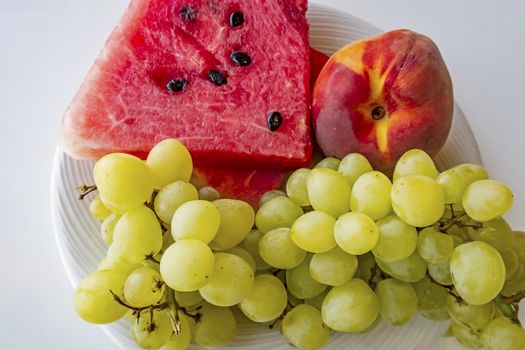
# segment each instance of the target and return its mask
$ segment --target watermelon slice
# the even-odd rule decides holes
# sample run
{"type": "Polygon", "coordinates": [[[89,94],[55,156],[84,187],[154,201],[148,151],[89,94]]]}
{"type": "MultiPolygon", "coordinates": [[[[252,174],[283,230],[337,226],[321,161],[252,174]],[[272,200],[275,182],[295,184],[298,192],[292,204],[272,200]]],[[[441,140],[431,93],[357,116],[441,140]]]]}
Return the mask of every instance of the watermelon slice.
{"type": "Polygon", "coordinates": [[[145,157],[153,145],[166,138],[175,137],[187,146],[197,164],[223,167],[288,169],[308,164],[311,155],[308,23],[305,18],[306,0],[132,0],[119,26],[115,29],[64,116],[61,132],[61,147],[72,157],[92,160],[111,152],[125,152],[145,157]]]}

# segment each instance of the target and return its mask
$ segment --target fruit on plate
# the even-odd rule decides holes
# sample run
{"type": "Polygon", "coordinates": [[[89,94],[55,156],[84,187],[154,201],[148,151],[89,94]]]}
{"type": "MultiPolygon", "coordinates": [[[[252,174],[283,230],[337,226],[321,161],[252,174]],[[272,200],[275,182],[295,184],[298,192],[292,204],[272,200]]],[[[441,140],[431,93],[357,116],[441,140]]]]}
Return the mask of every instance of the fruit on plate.
{"type": "Polygon", "coordinates": [[[313,88],[318,77],[324,66],[329,59],[329,56],[328,56],[322,52],[317,50],[313,48],[310,48],[310,68],[311,66],[310,79],[311,87],[313,88]]]}
{"type": "Polygon", "coordinates": [[[133,0],[73,100],[64,117],[61,132],[61,146],[64,151],[75,158],[96,159],[109,152],[125,152],[144,158],[155,144],[166,138],[176,137],[189,148],[196,165],[247,168],[291,168],[308,164],[311,156],[310,119],[310,68],[308,35],[309,29],[306,19],[306,0],[270,0],[224,1],[180,0],[133,0]]]}
{"type": "Polygon", "coordinates": [[[340,158],[351,152],[361,153],[367,158],[375,169],[390,174],[401,155],[410,149],[417,148],[424,150],[431,156],[436,155],[446,141],[451,125],[453,110],[452,83],[446,66],[437,47],[429,38],[408,30],[395,30],[378,36],[353,42],[336,52],[327,63],[318,77],[313,93],[313,124],[317,142],[326,156],[334,156],[340,158]]]}

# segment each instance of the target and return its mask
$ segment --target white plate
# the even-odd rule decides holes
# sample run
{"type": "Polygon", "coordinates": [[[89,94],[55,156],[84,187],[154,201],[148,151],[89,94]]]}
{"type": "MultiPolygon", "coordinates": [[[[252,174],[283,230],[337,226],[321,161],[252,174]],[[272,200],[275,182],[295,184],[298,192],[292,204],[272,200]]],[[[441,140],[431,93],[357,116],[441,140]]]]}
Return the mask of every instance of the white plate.
{"type": "MultiPolygon", "coordinates": [[[[59,149],[56,153],[52,177],[51,199],[52,215],[56,239],[62,260],[72,284],[76,286],[81,279],[96,270],[98,263],[105,255],[107,247],[101,238],[99,232],[99,223],[90,217],[88,210],[89,200],[78,202],[75,188],[82,184],[93,184],[92,173],[93,162],[72,160],[59,149]]],[[[433,349],[446,328],[446,323],[432,322],[417,316],[409,325],[395,328],[381,322],[372,331],[358,335],[333,334],[327,349],[405,349],[433,349]]],[[[380,29],[354,16],[317,4],[310,4],[308,15],[311,26],[311,42],[312,46],[328,54],[354,40],[380,33],[380,29]]],[[[452,129],[446,146],[436,158],[439,168],[466,162],[482,164],[476,141],[465,117],[456,104],[452,129]]],[[[292,349],[277,332],[264,327],[241,321],[239,325],[239,334],[235,342],[229,347],[247,349],[292,349]]],[[[115,324],[103,327],[107,334],[124,349],[139,349],[131,339],[127,321],[122,321],[115,324]]],[[[198,349],[194,345],[190,349],[198,349]]]]}

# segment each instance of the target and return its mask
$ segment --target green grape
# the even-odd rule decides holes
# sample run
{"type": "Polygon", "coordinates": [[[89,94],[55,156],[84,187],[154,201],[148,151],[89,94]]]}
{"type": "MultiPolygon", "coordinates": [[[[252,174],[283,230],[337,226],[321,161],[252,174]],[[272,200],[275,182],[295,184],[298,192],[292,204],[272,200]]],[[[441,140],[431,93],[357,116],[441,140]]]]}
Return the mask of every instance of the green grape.
{"type": "Polygon", "coordinates": [[[514,241],[513,249],[517,255],[518,259],[521,264],[525,264],[525,232],[519,231],[514,231],[514,236],[513,243],[514,241]]]}
{"type": "Polygon", "coordinates": [[[309,253],[304,260],[298,266],[286,271],[286,284],[289,292],[298,298],[302,299],[315,297],[320,294],[326,289],[326,285],[320,283],[314,280],[310,275],[309,268],[312,257],[309,253]]]}
{"type": "Polygon", "coordinates": [[[444,195],[442,190],[435,180],[425,176],[417,175],[407,175],[393,182],[391,197],[393,209],[397,216],[410,225],[418,227],[424,227],[432,225],[438,221],[444,213],[444,195]]]}
{"type": "Polygon", "coordinates": [[[337,220],[334,229],[335,240],[338,246],[349,254],[360,255],[371,251],[375,246],[379,238],[379,231],[374,221],[364,214],[351,212],[343,215],[337,220]]]}
{"type": "Polygon", "coordinates": [[[213,240],[219,229],[221,221],[221,213],[213,203],[201,200],[194,200],[182,204],[174,213],[171,223],[171,232],[175,241],[185,239],[197,239],[207,244],[213,240]]]}
{"type": "Polygon", "coordinates": [[[252,256],[255,261],[256,270],[259,271],[269,269],[271,265],[268,265],[260,255],[259,250],[259,243],[264,234],[257,230],[252,230],[247,236],[239,245],[239,247],[243,248],[252,256]]]}
{"type": "Polygon", "coordinates": [[[345,178],[348,182],[351,187],[360,176],[368,172],[373,171],[373,169],[369,162],[363,155],[356,153],[350,153],[343,158],[338,168],[338,172],[344,175],[345,178]]]}
{"type": "Polygon", "coordinates": [[[111,211],[121,214],[128,210],[136,208],[140,206],[150,199],[153,192],[153,174],[144,161],[138,158],[128,154],[118,153],[113,153],[105,156],[98,160],[94,167],[94,179],[102,201],[111,211]]]}
{"type": "Polygon", "coordinates": [[[229,199],[220,199],[213,202],[220,214],[220,224],[217,233],[213,239],[209,244],[212,249],[217,250],[226,250],[234,247],[244,240],[254,225],[255,215],[253,208],[247,203],[241,200],[229,199]]]}
{"type": "Polygon", "coordinates": [[[425,151],[418,149],[411,149],[403,154],[396,164],[393,175],[393,179],[394,181],[404,176],[411,175],[420,175],[429,177],[433,179],[437,179],[438,173],[433,161],[429,155],[425,151]]]}
{"type": "Polygon", "coordinates": [[[349,211],[350,209],[350,205],[351,187],[343,175],[334,170],[326,168],[316,168],[311,170],[311,171],[307,178],[307,184],[308,196],[312,207],[316,210],[323,211],[331,215],[336,218],[349,211]]]}
{"type": "Polygon", "coordinates": [[[313,280],[326,285],[335,286],[341,285],[347,283],[354,275],[357,269],[358,263],[356,256],[347,253],[338,247],[337,247],[327,252],[314,254],[310,262],[309,271],[313,280]]]}
{"type": "Polygon", "coordinates": [[[290,234],[290,229],[286,228],[279,228],[268,232],[259,240],[259,253],[262,259],[270,266],[280,269],[290,269],[295,267],[303,261],[306,255],[306,252],[293,243],[290,234]]]}
{"type": "Polygon", "coordinates": [[[104,204],[100,198],[101,197],[97,195],[91,202],[89,206],[89,210],[91,215],[95,218],[100,220],[104,220],[112,214],[112,213],[104,204]]]}
{"type": "Polygon", "coordinates": [[[320,311],[312,306],[306,304],[302,304],[295,307],[285,315],[282,321],[281,328],[281,332],[288,342],[299,349],[306,350],[312,350],[321,349],[328,341],[330,334],[330,330],[323,323],[320,311]]]}
{"type": "Polygon", "coordinates": [[[446,170],[438,175],[436,180],[438,184],[442,189],[444,194],[445,202],[446,204],[450,204],[461,203],[464,191],[466,187],[463,180],[460,175],[456,172],[452,170],[446,170]]]}
{"type": "Polygon", "coordinates": [[[287,195],[286,193],[280,190],[272,190],[265,192],[261,197],[258,207],[260,208],[261,207],[267,202],[276,197],[286,197],[287,195]]]}
{"type": "Polygon", "coordinates": [[[214,201],[220,199],[220,194],[215,188],[208,186],[207,186],[200,188],[198,191],[198,199],[203,200],[210,201],[214,201]]]}
{"type": "Polygon", "coordinates": [[[330,290],[331,289],[327,288],[320,294],[314,297],[310,298],[306,298],[303,303],[313,306],[320,311],[321,311],[323,301],[330,290]]]}
{"type": "Polygon", "coordinates": [[[161,252],[165,252],[169,246],[170,246],[175,242],[171,233],[170,231],[171,230],[167,231],[163,234],[163,245],[161,251],[161,252]]]}
{"type": "Polygon", "coordinates": [[[255,223],[257,227],[261,232],[266,233],[277,228],[289,228],[297,218],[304,214],[300,206],[295,203],[287,197],[283,196],[278,196],[272,199],[271,199],[258,209],[255,219],[255,223]]]}
{"type": "Polygon", "coordinates": [[[210,248],[200,240],[181,240],[177,241],[168,248],[163,255],[160,264],[160,270],[162,278],[169,287],[176,291],[191,292],[203,287],[208,281],[214,270],[214,264],[215,258],[210,248]]]}
{"type": "Polygon", "coordinates": [[[433,264],[431,263],[428,264],[428,270],[429,276],[439,284],[449,286],[453,284],[450,272],[450,265],[449,261],[445,261],[447,262],[433,264]]]}
{"type": "Polygon", "coordinates": [[[494,306],[492,302],[480,305],[471,305],[460,299],[459,300],[450,294],[447,298],[447,310],[450,316],[455,322],[479,332],[483,330],[493,318],[494,312],[494,306]]]}
{"type": "Polygon", "coordinates": [[[275,276],[267,274],[261,274],[263,275],[256,276],[253,287],[245,299],[242,300],[239,306],[243,313],[251,320],[255,322],[267,322],[275,319],[281,315],[287,306],[287,292],[282,282],[275,276]]]}
{"type": "Polygon", "coordinates": [[[456,173],[460,176],[463,181],[465,188],[469,186],[472,183],[479,180],[484,180],[489,178],[487,171],[482,167],[478,165],[474,164],[460,164],[448,170],[456,173]]]}
{"type": "Polygon", "coordinates": [[[415,227],[407,224],[396,216],[392,215],[379,220],[376,224],[378,228],[379,236],[377,243],[372,250],[372,253],[383,261],[390,262],[405,259],[412,255],[416,248],[418,235],[415,227]]]}
{"type": "Polygon", "coordinates": [[[386,176],[380,172],[376,171],[372,171],[361,175],[355,182],[353,186],[350,202],[351,211],[362,213],[374,220],[378,220],[388,215],[392,210],[390,194],[392,186],[392,184],[386,176]]]}
{"type": "Polygon", "coordinates": [[[145,349],[157,349],[161,347],[169,341],[173,332],[173,330],[171,318],[167,310],[154,310],[149,313],[145,313],[140,315],[135,322],[131,322],[131,330],[133,338],[141,348],[145,349]]]}
{"type": "Polygon", "coordinates": [[[357,279],[353,279],[346,284],[332,288],[323,302],[321,311],[323,320],[326,325],[335,331],[352,333],[361,332],[367,329],[373,325],[379,313],[379,302],[377,296],[363,280],[357,279]]]}
{"type": "Polygon", "coordinates": [[[440,309],[441,308],[446,308],[447,304],[447,299],[449,295],[447,289],[440,285],[432,281],[429,277],[426,276],[419,281],[412,284],[412,285],[417,296],[417,300],[418,310],[423,311],[440,309]]]}
{"type": "Polygon", "coordinates": [[[453,237],[445,233],[441,233],[436,227],[427,227],[419,232],[417,243],[417,249],[420,256],[429,263],[440,263],[447,262],[454,248],[454,242],[453,237]]]}
{"type": "Polygon", "coordinates": [[[155,186],[159,189],[175,181],[180,181],[189,182],[193,171],[193,165],[191,156],[187,148],[182,143],[175,139],[165,139],[152,148],[147,158],[146,163],[151,170],[155,180],[155,186]]]}
{"type": "Polygon", "coordinates": [[[156,304],[161,300],[165,292],[165,286],[159,273],[153,269],[146,267],[142,267],[133,271],[128,277],[125,283],[123,292],[126,300],[130,305],[140,308],[156,304]]]}
{"type": "Polygon", "coordinates": [[[156,213],[161,220],[166,223],[171,223],[175,211],[183,204],[187,202],[197,200],[199,197],[197,189],[192,184],[181,181],[176,181],[165,186],[159,191],[154,201],[154,208],[156,213]]]}
{"type": "Polygon", "coordinates": [[[114,228],[113,241],[122,247],[124,256],[128,260],[132,262],[139,263],[148,255],[155,255],[160,252],[163,242],[162,230],[159,222],[154,212],[143,205],[133,209],[129,210],[119,219],[114,228]]]}
{"type": "Polygon", "coordinates": [[[224,251],[222,252],[227,253],[235,255],[240,257],[248,263],[254,272],[257,270],[256,267],[256,262],[253,256],[245,249],[239,246],[237,246],[224,251]]]}
{"type": "Polygon", "coordinates": [[[480,333],[473,330],[472,329],[452,320],[451,327],[452,334],[460,344],[467,348],[476,349],[482,347],[481,336],[480,338],[480,333]]]}
{"type": "Polygon", "coordinates": [[[517,269],[517,270],[509,279],[505,281],[504,285],[501,291],[501,294],[507,297],[512,296],[524,290],[525,290],[525,268],[523,264],[520,264],[517,269]]]}
{"type": "Polygon", "coordinates": [[[355,278],[359,278],[365,281],[369,281],[372,275],[372,269],[373,271],[376,267],[376,262],[374,258],[374,255],[370,253],[366,253],[357,257],[358,259],[358,268],[355,275],[355,278]]]}
{"type": "Polygon", "coordinates": [[[490,322],[488,326],[484,330],[482,336],[482,341],[483,345],[486,350],[521,350],[525,349],[525,330],[519,325],[512,322],[509,318],[503,317],[496,318],[490,322]]]}
{"type": "Polygon", "coordinates": [[[518,271],[519,263],[518,257],[516,253],[512,250],[505,250],[503,251],[499,251],[502,258],[504,262],[505,268],[505,272],[506,280],[510,279],[518,271]]]}
{"type": "Polygon", "coordinates": [[[113,241],[113,235],[116,224],[120,218],[120,215],[114,213],[105,218],[101,225],[101,235],[104,240],[107,244],[111,244],[113,241]]]}
{"type": "Polygon", "coordinates": [[[288,291],[287,293],[288,303],[290,305],[293,307],[303,304],[304,304],[304,300],[296,297],[288,291]]]}
{"type": "Polygon", "coordinates": [[[375,290],[379,303],[380,308],[379,311],[382,318],[392,325],[402,325],[408,323],[417,311],[417,296],[412,286],[408,283],[391,278],[382,280],[378,283],[375,290]]]}
{"type": "Polygon", "coordinates": [[[424,317],[430,320],[438,321],[442,321],[447,320],[450,318],[446,309],[446,306],[442,306],[435,309],[421,310],[419,310],[419,313],[424,317]]]}
{"type": "Polygon", "coordinates": [[[205,303],[199,313],[201,316],[199,322],[195,325],[193,333],[193,340],[199,345],[208,348],[222,347],[232,342],[237,334],[237,322],[233,313],[229,308],[220,307],[205,303]]]}
{"type": "Polygon", "coordinates": [[[108,249],[107,256],[101,260],[97,268],[98,271],[107,270],[115,270],[128,275],[134,270],[139,267],[140,267],[140,263],[135,263],[128,260],[123,257],[121,253],[122,250],[121,247],[113,243],[108,249]]]}
{"type": "Polygon", "coordinates": [[[474,305],[481,305],[489,302],[498,295],[502,288],[505,281],[505,268],[503,260],[497,250],[486,243],[480,241],[476,241],[460,245],[455,248],[450,259],[450,270],[454,285],[460,296],[468,303],[474,305]]]}
{"type": "Polygon", "coordinates": [[[469,229],[469,235],[473,240],[482,241],[490,245],[500,252],[513,249],[514,245],[515,239],[512,229],[504,219],[499,217],[492,220],[482,223],[482,229],[469,229]]]}
{"type": "Polygon", "coordinates": [[[336,222],[335,218],[324,212],[320,211],[311,211],[299,217],[291,226],[290,233],[292,241],[300,248],[307,251],[317,253],[329,251],[337,245],[334,236],[334,227],[336,222]]]}
{"type": "Polygon", "coordinates": [[[190,324],[187,316],[183,312],[178,311],[178,317],[180,328],[180,334],[172,333],[170,338],[167,343],[162,346],[159,350],[185,350],[189,346],[191,339],[191,333],[190,324]]]}
{"type": "Polygon", "coordinates": [[[208,280],[207,284],[200,288],[199,292],[206,301],[214,305],[227,307],[237,304],[243,300],[249,293],[254,283],[254,272],[248,263],[243,259],[236,255],[225,253],[216,253],[214,267],[213,271],[208,280]]]}
{"type": "Polygon", "coordinates": [[[489,221],[505,214],[511,207],[513,203],[513,194],[509,187],[500,182],[492,180],[480,180],[471,184],[465,191],[462,202],[464,209],[469,216],[475,220],[480,221],[489,221]]]}
{"type": "Polygon", "coordinates": [[[321,161],[316,164],[314,168],[328,168],[337,171],[340,165],[341,161],[341,160],[338,159],[333,157],[328,157],[321,160],[321,161]]]}
{"type": "Polygon", "coordinates": [[[183,308],[188,308],[196,305],[200,303],[204,300],[200,294],[199,291],[187,292],[183,292],[175,291],[174,294],[175,299],[177,303],[177,305],[183,308]]]}
{"type": "Polygon", "coordinates": [[[308,196],[307,188],[306,183],[307,178],[310,172],[310,169],[302,168],[293,172],[290,176],[286,184],[286,191],[289,198],[297,204],[301,206],[309,206],[310,202],[308,196]]]}
{"type": "Polygon", "coordinates": [[[376,257],[375,259],[379,268],[389,275],[398,279],[405,282],[411,283],[416,282],[420,280],[425,276],[427,269],[427,265],[426,261],[421,258],[417,252],[414,252],[411,256],[405,259],[400,260],[392,262],[386,262],[376,257]]]}
{"type": "Polygon", "coordinates": [[[117,302],[114,298],[111,292],[123,299],[123,287],[127,277],[125,274],[114,270],[98,271],[88,276],[81,281],[76,288],[73,301],[76,312],[85,321],[96,324],[107,324],[112,323],[120,319],[127,313],[128,309],[117,302]]]}

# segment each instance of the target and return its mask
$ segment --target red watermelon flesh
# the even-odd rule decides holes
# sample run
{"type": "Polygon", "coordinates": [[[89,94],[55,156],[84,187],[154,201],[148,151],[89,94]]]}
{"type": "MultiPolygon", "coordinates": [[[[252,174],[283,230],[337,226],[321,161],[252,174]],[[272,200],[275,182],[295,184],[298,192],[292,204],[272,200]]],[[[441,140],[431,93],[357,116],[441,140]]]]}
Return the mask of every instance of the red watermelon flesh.
{"type": "Polygon", "coordinates": [[[166,138],[176,137],[188,147],[196,163],[208,166],[287,169],[307,164],[311,156],[308,24],[305,17],[306,0],[132,0],[118,27],[113,32],[65,114],[61,132],[61,145],[66,152],[75,158],[94,159],[111,152],[125,152],[145,157],[153,145],[166,138]],[[249,56],[251,64],[239,67],[229,56],[235,51],[241,51],[249,56]],[[269,131],[268,116],[271,112],[280,112],[283,122],[277,130],[269,131]],[[171,92],[166,85],[172,80],[183,80],[188,83],[181,92],[171,92]],[[218,87],[208,76],[212,70],[220,73],[228,82],[218,87]],[[232,12],[241,12],[244,17],[243,24],[233,27],[229,24],[232,12]]]}
{"type": "Polygon", "coordinates": [[[311,88],[312,90],[319,75],[324,66],[328,60],[329,56],[313,48],[310,48],[310,53],[311,75],[310,73],[311,88]]]}

